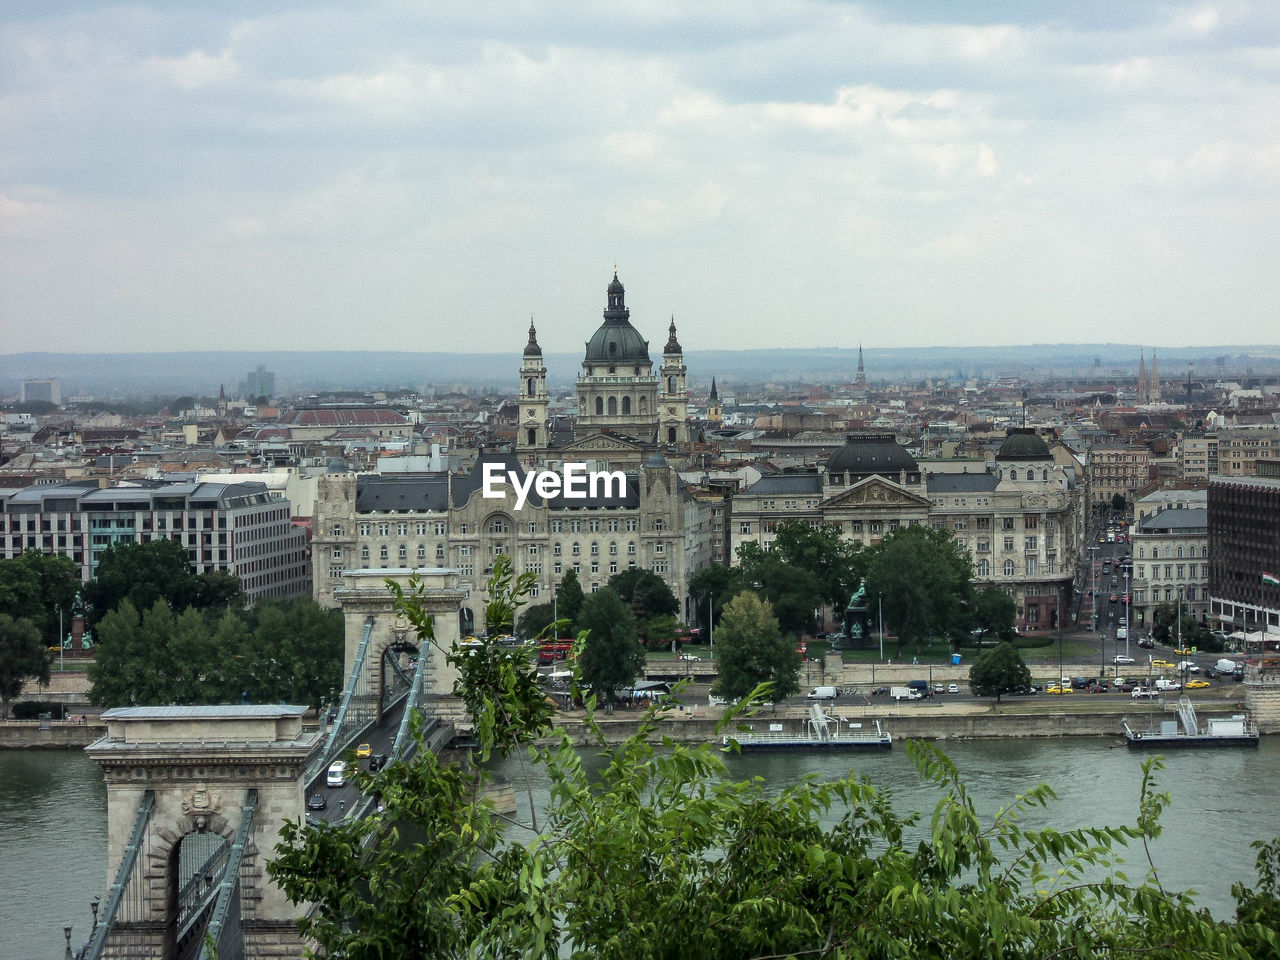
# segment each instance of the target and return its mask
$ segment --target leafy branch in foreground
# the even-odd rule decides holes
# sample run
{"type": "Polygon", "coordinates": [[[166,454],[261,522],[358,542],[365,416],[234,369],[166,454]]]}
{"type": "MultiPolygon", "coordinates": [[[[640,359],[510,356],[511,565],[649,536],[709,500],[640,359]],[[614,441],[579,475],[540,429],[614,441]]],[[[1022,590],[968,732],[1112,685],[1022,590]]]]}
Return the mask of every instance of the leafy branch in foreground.
{"type": "MultiPolygon", "coordinates": [[[[1056,799],[1047,785],[1026,792],[984,824],[952,762],[931,745],[910,742],[906,747],[921,776],[943,791],[929,819],[894,813],[888,796],[853,774],[826,784],[810,777],[779,790],[758,780],[732,781],[717,745],[689,746],[656,736],[667,706],[658,703],[645,714],[635,735],[611,746],[589,703],[586,724],[606,763],[592,775],[564,733],[549,733],[549,715],[531,663],[470,653],[459,660],[459,691],[475,714],[481,756],[523,751],[551,788],[540,822],[510,822],[494,815],[481,794],[485,775],[446,765],[427,752],[359,780],[362,788],[380,793],[386,813],[352,825],[286,828],[268,872],[293,900],[317,905],[303,929],[324,955],[360,960],[431,957],[716,958],[810,957],[815,958],[1253,958],[1276,952],[1274,878],[1235,923],[1218,922],[1186,896],[1163,891],[1152,868],[1134,882],[1124,875],[1122,852],[1155,837],[1166,797],[1155,792],[1156,760],[1146,765],[1136,825],[1063,831],[1023,826],[1022,818],[1056,799]]],[[[519,607],[528,586],[503,565],[489,587],[495,624],[519,607]]],[[[424,642],[434,642],[412,591],[396,599],[424,642]]],[[[731,735],[746,706],[727,711],[719,729],[731,735]]]]}

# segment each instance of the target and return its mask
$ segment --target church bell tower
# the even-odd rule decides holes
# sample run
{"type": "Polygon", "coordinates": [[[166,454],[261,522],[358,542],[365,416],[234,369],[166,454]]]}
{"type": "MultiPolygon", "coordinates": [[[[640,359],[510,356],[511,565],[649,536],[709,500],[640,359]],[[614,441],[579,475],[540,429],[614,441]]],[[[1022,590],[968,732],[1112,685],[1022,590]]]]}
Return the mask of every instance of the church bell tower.
{"type": "Polygon", "coordinates": [[[521,383],[516,443],[516,454],[528,464],[545,456],[549,445],[548,400],[546,384],[547,372],[533,322],[531,317],[527,344],[524,349],[521,367],[521,383]]]}
{"type": "Polygon", "coordinates": [[[677,339],[673,316],[669,328],[669,337],[664,349],[661,370],[661,392],[659,400],[660,415],[658,443],[665,447],[681,447],[689,442],[687,419],[686,377],[687,369],[683,359],[682,347],[677,339]]]}

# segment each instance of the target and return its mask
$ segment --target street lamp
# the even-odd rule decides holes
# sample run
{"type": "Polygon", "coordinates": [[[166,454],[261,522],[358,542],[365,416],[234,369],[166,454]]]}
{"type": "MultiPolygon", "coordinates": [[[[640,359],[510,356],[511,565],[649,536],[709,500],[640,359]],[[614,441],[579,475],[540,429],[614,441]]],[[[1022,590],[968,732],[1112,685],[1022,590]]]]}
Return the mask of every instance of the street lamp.
{"type": "Polygon", "coordinates": [[[714,629],[713,606],[713,593],[709,591],[708,596],[708,627],[709,649],[709,660],[714,660],[714,629]]]}
{"type": "Polygon", "coordinates": [[[877,593],[878,603],[878,618],[879,634],[880,656],[881,661],[884,661],[883,646],[884,637],[883,624],[882,594],[877,593]]]}

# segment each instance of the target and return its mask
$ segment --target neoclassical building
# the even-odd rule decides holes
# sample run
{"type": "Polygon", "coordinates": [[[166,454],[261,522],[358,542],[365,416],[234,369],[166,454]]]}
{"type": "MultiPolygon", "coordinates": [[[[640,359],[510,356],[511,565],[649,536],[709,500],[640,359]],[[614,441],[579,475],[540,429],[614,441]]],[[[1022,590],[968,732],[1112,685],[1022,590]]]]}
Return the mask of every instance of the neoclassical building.
{"type": "Polygon", "coordinates": [[[1011,429],[991,464],[978,464],[972,472],[927,472],[891,434],[854,435],[817,470],[766,476],[732,499],[732,554],[746,541],[769,545],[779,522],[790,519],[837,525],[846,539],[870,547],[894,529],[924,523],[951,531],[959,544],[969,552],[978,585],[994,584],[1008,591],[1015,600],[1019,625],[1032,630],[1052,629],[1068,607],[1083,529],[1084,493],[1078,478],[1056,462],[1045,441],[1029,429],[1011,429]]]}
{"type": "Polygon", "coordinates": [[[557,444],[549,431],[546,370],[534,325],[531,321],[521,366],[520,406],[516,453],[523,463],[587,461],[630,469],[644,464],[654,452],[678,453],[687,450],[689,439],[686,386],[686,368],[673,317],[657,372],[649,352],[649,343],[631,323],[624,287],[615,273],[607,288],[603,322],[585,345],[585,352],[576,384],[578,407],[571,441],[557,444]]]}

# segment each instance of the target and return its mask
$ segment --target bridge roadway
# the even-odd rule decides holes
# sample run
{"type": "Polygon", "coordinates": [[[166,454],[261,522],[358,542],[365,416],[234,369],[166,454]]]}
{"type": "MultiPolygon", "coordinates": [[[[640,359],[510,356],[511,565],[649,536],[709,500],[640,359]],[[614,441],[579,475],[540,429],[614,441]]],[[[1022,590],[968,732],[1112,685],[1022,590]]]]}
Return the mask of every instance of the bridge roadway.
{"type": "MultiPolygon", "coordinates": [[[[400,725],[408,698],[403,697],[382,716],[378,723],[356,738],[351,747],[342,754],[348,759],[348,773],[354,764],[367,771],[369,759],[354,761],[355,744],[369,742],[373,754],[390,757],[392,747],[400,725]]],[[[306,799],[319,795],[326,800],[326,808],[322,810],[307,810],[308,817],[330,821],[342,820],[348,812],[354,808],[361,795],[350,775],[344,787],[330,787],[326,785],[327,767],[307,786],[306,799]]]]}

